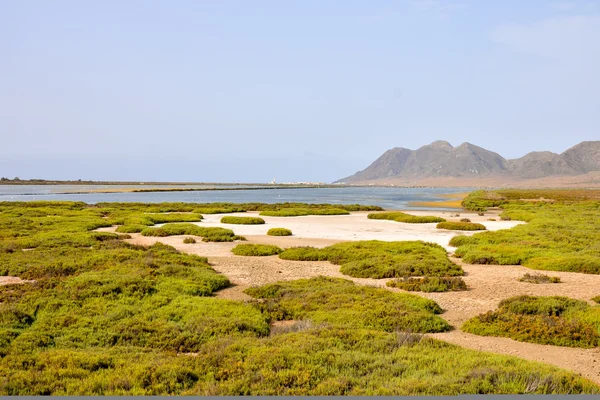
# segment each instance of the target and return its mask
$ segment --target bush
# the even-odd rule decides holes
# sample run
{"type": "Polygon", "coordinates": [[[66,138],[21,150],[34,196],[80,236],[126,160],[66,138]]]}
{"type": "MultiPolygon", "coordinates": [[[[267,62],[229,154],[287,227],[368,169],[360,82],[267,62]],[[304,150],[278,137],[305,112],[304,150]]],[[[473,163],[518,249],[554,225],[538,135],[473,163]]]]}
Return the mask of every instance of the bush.
{"type": "Polygon", "coordinates": [[[387,286],[410,291],[433,292],[464,291],[468,289],[466,284],[461,277],[432,277],[414,278],[410,277],[395,280],[391,280],[386,283],[387,286]]]}
{"type": "Polygon", "coordinates": [[[390,242],[374,241],[358,241],[337,244],[320,249],[309,247],[294,247],[286,249],[279,257],[286,260],[307,261],[328,261],[341,266],[340,272],[350,276],[361,278],[386,278],[429,275],[434,276],[450,276],[463,275],[462,269],[448,259],[446,250],[437,244],[418,241],[390,242]]]}
{"type": "Polygon", "coordinates": [[[268,256],[280,254],[283,250],[277,246],[260,244],[240,244],[231,250],[235,255],[242,256],[268,256]]]}
{"type": "Polygon", "coordinates": [[[265,222],[262,218],[256,217],[242,217],[230,216],[226,216],[221,218],[221,223],[228,224],[234,224],[251,225],[264,224],[265,222]]]}
{"type": "Polygon", "coordinates": [[[468,223],[472,221],[468,218],[462,218],[461,217],[460,222],[464,222],[468,223]]]}
{"type": "Polygon", "coordinates": [[[347,215],[351,213],[346,210],[339,208],[312,209],[310,208],[283,208],[285,209],[273,210],[268,210],[260,212],[260,216],[285,217],[301,216],[316,215],[347,215]]]}
{"type": "Polygon", "coordinates": [[[434,223],[447,221],[443,218],[432,216],[417,216],[411,215],[401,212],[383,212],[381,213],[372,213],[367,216],[370,219],[375,219],[392,220],[397,222],[410,223],[434,223]]]}
{"type": "Polygon", "coordinates": [[[482,224],[478,223],[466,222],[454,222],[448,221],[446,222],[440,222],[436,227],[437,229],[458,230],[471,231],[482,230],[486,230],[486,227],[482,224]]]}
{"type": "Polygon", "coordinates": [[[596,347],[599,342],[600,315],[598,307],[592,308],[582,301],[560,297],[544,297],[519,296],[501,301],[498,310],[482,314],[467,321],[462,328],[465,332],[486,336],[503,336],[516,340],[544,344],[575,347],[596,347]]]}
{"type": "Polygon", "coordinates": [[[551,276],[535,273],[534,274],[526,273],[523,277],[519,278],[520,283],[521,282],[525,282],[538,284],[545,283],[560,283],[560,280],[561,281],[559,277],[551,276]]]}
{"type": "Polygon", "coordinates": [[[183,243],[188,244],[192,244],[196,243],[196,242],[195,238],[191,237],[187,237],[183,239],[183,243]]]}
{"type": "Polygon", "coordinates": [[[144,236],[151,236],[160,237],[182,235],[201,236],[203,241],[210,242],[229,242],[237,240],[244,240],[244,237],[236,236],[232,230],[216,227],[201,227],[191,224],[166,224],[158,228],[146,228],[140,233],[144,236]]]}
{"type": "Polygon", "coordinates": [[[290,236],[292,235],[292,231],[288,229],[284,228],[272,228],[268,230],[267,235],[274,236],[290,236]]]}
{"type": "Polygon", "coordinates": [[[398,330],[409,330],[420,333],[448,331],[450,327],[447,322],[436,315],[442,312],[441,308],[433,301],[409,294],[394,293],[384,290],[355,284],[349,281],[337,278],[318,277],[287,282],[281,282],[260,287],[247,289],[246,293],[262,300],[254,305],[272,320],[304,320],[309,319],[315,324],[325,324],[336,327],[376,329],[391,332],[398,330]]]}

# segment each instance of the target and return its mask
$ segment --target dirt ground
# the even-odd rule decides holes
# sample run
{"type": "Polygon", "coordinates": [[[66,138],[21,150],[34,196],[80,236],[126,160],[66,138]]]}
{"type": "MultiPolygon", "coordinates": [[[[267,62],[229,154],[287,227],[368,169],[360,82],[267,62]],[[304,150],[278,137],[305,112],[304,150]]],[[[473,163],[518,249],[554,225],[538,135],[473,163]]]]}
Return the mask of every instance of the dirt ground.
{"type": "MultiPolygon", "coordinates": [[[[438,302],[444,310],[443,316],[455,329],[450,332],[435,334],[431,336],[463,347],[547,363],[576,372],[600,384],[600,349],[582,349],[525,343],[503,338],[477,336],[460,331],[460,326],[469,318],[496,308],[500,300],[517,295],[565,296],[586,301],[592,304],[591,298],[600,294],[600,276],[565,272],[543,272],[561,278],[561,284],[538,284],[519,282],[518,278],[533,270],[520,266],[465,265],[460,259],[452,258],[455,263],[460,264],[467,274],[463,278],[469,287],[469,291],[440,293],[417,293],[438,302]]],[[[353,213],[349,216],[319,216],[280,218],[265,217],[266,225],[248,226],[219,224],[220,215],[209,216],[198,224],[202,226],[221,226],[233,229],[235,233],[246,236],[248,243],[274,244],[282,247],[303,246],[323,247],[339,242],[353,240],[419,240],[434,241],[453,251],[448,242],[457,232],[436,230],[435,224],[406,224],[390,221],[368,220],[365,213],[353,213]],[[264,234],[271,227],[283,227],[291,229],[295,234],[290,237],[271,237],[264,234]]],[[[149,245],[158,241],[173,246],[183,252],[207,257],[215,270],[227,276],[234,285],[216,293],[217,297],[238,300],[250,300],[243,292],[246,288],[284,280],[307,278],[323,275],[348,279],[360,284],[381,287],[394,292],[402,290],[386,287],[386,279],[364,279],[348,277],[339,272],[339,267],[328,262],[305,262],[282,260],[276,256],[264,257],[245,257],[233,255],[230,250],[239,243],[207,243],[199,241],[194,244],[183,244],[184,235],[159,238],[133,234],[129,242],[144,245],[149,245]]],[[[505,229],[517,225],[517,221],[500,221],[496,212],[489,212],[483,216],[462,212],[460,217],[449,217],[456,212],[433,211],[410,213],[416,215],[438,215],[453,221],[465,217],[475,222],[484,223],[489,230],[505,229]],[[499,221],[487,221],[494,217],[499,221]]],[[[111,232],[115,227],[101,229],[111,232]]]]}

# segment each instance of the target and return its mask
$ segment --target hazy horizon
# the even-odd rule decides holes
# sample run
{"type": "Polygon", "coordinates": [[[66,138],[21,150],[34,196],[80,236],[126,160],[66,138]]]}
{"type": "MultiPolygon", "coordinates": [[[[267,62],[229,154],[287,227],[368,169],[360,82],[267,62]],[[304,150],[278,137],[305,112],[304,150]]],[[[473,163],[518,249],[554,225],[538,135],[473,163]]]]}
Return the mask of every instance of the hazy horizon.
{"type": "Polygon", "coordinates": [[[291,181],[335,181],[364,168],[391,147],[415,148],[443,139],[455,146],[467,141],[513,160],[532,151],[562,152],[582,141],[600,139],[600,105],[600,3],[588,1],[519,1],[493,2],[424,0],[358,2],[354,1],[218,1],[94,1],[0,1],[0,138],[5,145],[0,148],[0,176],[22,178],[145,181],[246,182],[291,181]]]}

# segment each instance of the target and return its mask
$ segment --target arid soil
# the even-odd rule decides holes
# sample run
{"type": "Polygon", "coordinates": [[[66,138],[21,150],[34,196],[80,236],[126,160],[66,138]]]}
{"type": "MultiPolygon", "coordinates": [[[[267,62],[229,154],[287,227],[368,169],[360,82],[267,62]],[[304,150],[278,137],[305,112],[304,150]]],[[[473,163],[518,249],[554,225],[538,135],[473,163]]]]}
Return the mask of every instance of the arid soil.
{"type": "MultiPolygon", "coordinates": [[[[463,278],[469,287],[469,291],[440,293],[417,293],[422,296],[435,300],[445,311],[442,316],[456,329],[449,332],[430,335],[436,338],[465,347],[495,353],[517,356],[525,359],[543,362],[580,373],[587,378],[600,384],[600,349],[582,349],[525,343],[505,338],[484,337],[461,332],[460,327],[467,319],[495,308],[502,299],[518,295],[563,296],[584,300],[592,304],[591,298],[600,294],[600,276],[575,273],[539,271],[545,274],[560,277],[562,283],[552,284],[538,284],[518,282],[524,274],[536,272],[521,266],[497,266],[464,264],[460,259],[452,258],[454,262],[460,264],[467,274],[463,278]]],[[[435,224],[407,224],[390,221],[367,220],[366,213],[353,213],[349,216],[321,216],[278,218],[265,217],[267,224],[252,226],[219,224],[220,215],[213,215],[198,224],[202,226],[225,226],[247,237],[249,243],[275,244],[282,247],[303,246],[323,247],[340,241],[375,239],[382,240],[421,240],[434,241],[453,251],[448,242],[457,232],[436,230],[435,224]],[[264,234],[271,227],[283,227],[291,229],[295,235],[290,237],[271,237],[264,234]]],[[[199,241],[194,244],[183,244],[184,235],[159,238],[133,234],[129,242],[146,245],[159,241],[173,246],[181,251],[208,257],[209,261],[215,270],[227,276],[234,285],[216,293],[218,297],[239,300],[251,299],[243,291],[249,287],[280,281],[314,277],[322,275],[349,279],[359,284],[381,287],[393,291],[402,290],[386,287],[386,279],[364,279],[348,277],[339,272],[339,267],[328,262],[304,262],[281,260],[277,256],[263,257],[250,257],[234,256],[230,250],[238,243],[207,243],[199,241]]],[[[515,227],[516,221],[488,221],[488,218],[497,218],[496,212],[489,212],[483,216],[462,212],[460,217],[451,217],[455,212],[432,211],[408,212],[415,215],[437,215],[450,219],[469,218],[474,222],[482,222],[491,230],[515,227]]],[[[110,231],[115,228],[104,228],[101,230],[110,231]]]]}

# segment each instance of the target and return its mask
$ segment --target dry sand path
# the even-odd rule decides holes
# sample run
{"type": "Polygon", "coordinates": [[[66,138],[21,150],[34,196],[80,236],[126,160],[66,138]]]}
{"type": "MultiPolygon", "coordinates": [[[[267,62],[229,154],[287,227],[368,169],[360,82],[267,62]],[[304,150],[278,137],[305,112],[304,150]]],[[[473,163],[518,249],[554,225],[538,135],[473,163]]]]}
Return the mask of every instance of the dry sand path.
{"type": "MultiPolygon", "coordinates": [[[[577,372],[600,385],[600,349],[581,349],[519,342],[506,338],[476,336],[460,331],[460,327],[467,319],[484,312],[495,309],[501,300],[518,295],[565,296],[591,302],[591,298],[600,294],[600,276],[563,272],[552,272],[548,274],[562,278],[560,284],[536,284],[519,282],[518,278],[533,270],[520,266],[465,265],[460,259],[452,258],[454,262],[460,264],[466,273],[465,280],[470,290],[462,292],[434,293],[416,293],[436,301],[445,310],[443,316],[455,329],[449,332],[435,334],[431,336],[463,347],[547,363],[577,372]]],[[[306,245],[320,247],[343,241],[376,239],[381,240],[424,240],[436,242],[452,250],[447,244],[455,232],[435,231],[435,224],[402,224],[390,221],[367,220],[365,213],[353,213],[349,216],[274,218],[265,217],[267,224],[256,226],[223,225],[219,223],[220,215],[210,216],[200,224],[204,226],[225,226],[247,237],[249,243],[275,244],[284,247],[306,245]],[[263,235],[271,227],[284,227],[292,229],[294,237],[271,237],[263,235]]],[[[135,234],[128,241],[132,243],[148,245],[159,241],[173,246],[182,252],[206,256],[215,270],[227,276],[234,285],[216,293],[217,297],[239,300],[251,299],[243,291],[248,287],[285,280],[308,278],[322,275],[348,279],[360,284],[385,288],[392,291],[402,292],[401,290],[387,287],[385,279],[364,279],[348,277],[339,272],[339,267],[328,262],[304,262],[281,260],[277,256],[265,257],[243,257],[232,255],[231,250],[238,243],[210,243],[182,244],[183,236],[156,238],[135,234]]],[[[508,228],[515,225],[514,221],[486,221],[494,217],[489,214],[483,217],[467,213],[460,213],[475,222],[482,222],[491,230],[508,228]]],[[[437,215],[448,217],[450,212],[411,212],[416,215],[437,215]]]]}

